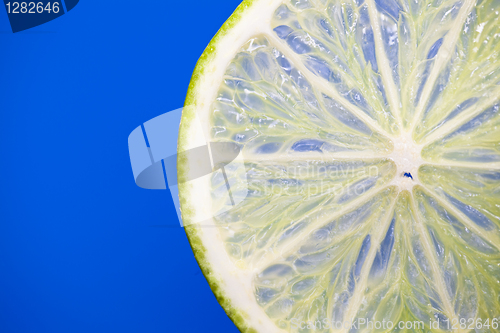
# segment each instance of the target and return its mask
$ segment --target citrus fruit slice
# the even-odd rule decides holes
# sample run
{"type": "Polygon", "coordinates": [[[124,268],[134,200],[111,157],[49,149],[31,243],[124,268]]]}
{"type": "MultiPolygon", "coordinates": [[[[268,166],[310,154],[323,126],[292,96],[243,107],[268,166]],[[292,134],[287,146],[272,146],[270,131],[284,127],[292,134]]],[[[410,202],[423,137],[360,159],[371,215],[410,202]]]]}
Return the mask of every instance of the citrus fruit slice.
{"type": "Polygon", "coordinates": [[[218,168],[210,175],[187,182],[199,161],[187,155],[178,159],[179,189],[182,215],[190,243],[201,268],[220,304],[242,332],[497,332],[500,313],[500,4],[499,0],[426,0],[422,1],[378,0],[255,0],[242,3],[212,41],[197,64],[189,89],[180,129],[179,152],[213,142],[230,142],[240,146],[244,166],[218,168]]]}

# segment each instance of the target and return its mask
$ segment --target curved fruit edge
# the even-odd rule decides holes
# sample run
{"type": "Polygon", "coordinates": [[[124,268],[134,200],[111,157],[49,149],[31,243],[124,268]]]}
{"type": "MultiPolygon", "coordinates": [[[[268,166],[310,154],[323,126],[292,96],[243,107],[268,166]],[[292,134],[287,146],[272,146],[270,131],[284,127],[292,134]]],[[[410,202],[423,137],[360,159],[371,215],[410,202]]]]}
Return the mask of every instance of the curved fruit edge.
{"type": "MultiPolygon", "coordinates": [[[[235,308],[220,286],[220,282],[212,273],[212,269],[210,264],[206,259],[206,250],[200,238],[196,227],[186,226],[185,229],[187,237],[195,257],[214,295],[228,316],[241,332],[258,333],[255,329],[249,326],[246,319],[249,315],[235,308]]],[[[240,19],[244,13],[256,0],[245,0],[240,4],[229,18],[223,25],[207,46],[197,63],[190,82],[184,106],[196,105],[196,101],[197,97],[196,90],[197,85],[200,79],[204,74],[206,66],[213,60],[216,51],[215,47],[217,43],[240,19]]],[[[178,167],[179,200],[182,208],[181,213],[183,221],[187,222],[191,219],[193,212],[192,207],[189,206],[187,198],[190,192],[188,184],[180,185],[187,177],[187,168],[181,166],[187,166],[187,161],[179,155],[177,163],[178,167]]],[[[184,108],[180,126],[178,142],[178,151],[182,151],[183,146],[186,141],[186,135],[190,122],[195,119],[194,111],[184,108]]]]}

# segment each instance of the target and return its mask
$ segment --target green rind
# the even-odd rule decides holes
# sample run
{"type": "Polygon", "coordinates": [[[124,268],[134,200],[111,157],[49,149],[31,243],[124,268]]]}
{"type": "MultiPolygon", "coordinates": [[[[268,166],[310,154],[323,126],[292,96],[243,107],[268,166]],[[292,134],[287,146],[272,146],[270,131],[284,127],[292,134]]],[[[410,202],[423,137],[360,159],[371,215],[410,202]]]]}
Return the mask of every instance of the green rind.
{"type": "MultiPolygon", "coordinates": [[[[195,108],[185,108],[188,106],[197,106],[197,87],[200,80],[205,74],[206,67],[215,57],[217,43],[222,38],[238,23],[245,12],[256,0],[246,0],[241,3],[230,17],[223,25],[211,41],[199,59],[192,75],[185,102],[179,131],[178,146],[178,151],[184,151],[186,145],[187,135],[190,124],[195,118],[195,108]]],[[[223,284],[214,276],[212,267],[206,257],[206,250],[199,235],[199,230],[194,225],[185,227],[187,237],[196,259],[213,293],[221,306],[229,317],[241,332],[250,333],[257,333],[257,331],[249,325],[247,321],[248,315],[242,311],[233,306],[230,299],[224,292],[220,285],[223,284]]],[[[186,157],[180,154],[177,161],[178,169],[179,199],[182,210],[181,211],[182,219],[185,225],[188,225],[193,215],[193,208],[189,203],[188,199],[190,191],[190,186],[184,182],[187,178],[188,168],[186,157]]]]}

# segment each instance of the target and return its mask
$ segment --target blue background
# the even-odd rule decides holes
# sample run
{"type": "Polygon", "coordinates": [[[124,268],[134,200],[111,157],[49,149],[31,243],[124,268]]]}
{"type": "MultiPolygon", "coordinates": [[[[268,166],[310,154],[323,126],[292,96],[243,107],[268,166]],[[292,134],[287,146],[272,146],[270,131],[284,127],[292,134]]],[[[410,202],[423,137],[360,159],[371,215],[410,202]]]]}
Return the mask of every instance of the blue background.
{"type": "Polygon", "coordinates": [[[5,10],[0,8],[0,162],[0,333],[153,332],[238,332],[215,299],[195,260],[183,229],[178,226],[175,211],[166,191],[140,190],[134,183],[128,154],[127,137],[134,128],[153,117],[182,106],[195,63],[212,37],[241,1],[106,1],[81,1],[74,9],[60,18],[24,32],[12,34],[5,10]]]}

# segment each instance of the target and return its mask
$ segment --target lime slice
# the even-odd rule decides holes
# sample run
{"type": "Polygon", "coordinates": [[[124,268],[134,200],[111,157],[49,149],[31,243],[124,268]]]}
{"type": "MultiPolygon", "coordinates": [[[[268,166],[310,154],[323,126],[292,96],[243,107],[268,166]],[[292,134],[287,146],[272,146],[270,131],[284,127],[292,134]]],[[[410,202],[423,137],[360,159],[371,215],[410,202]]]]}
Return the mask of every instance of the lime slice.
{"type": "Polygon", "coordinates": [[[186,101],[179,139],[179,151],[204,145],[206,141],[238,143],[244,162],[238,167],[216,168],[213,174],[187,182],[198,161],[185,156],[177,161],[182,215],[195,256],[221,305],[242,332],[498,332],[500,307],[500,0],[452,0],[414,1],[382,0],[255,0],[242,3],[207,48],[196,67],[186,101]]]}

